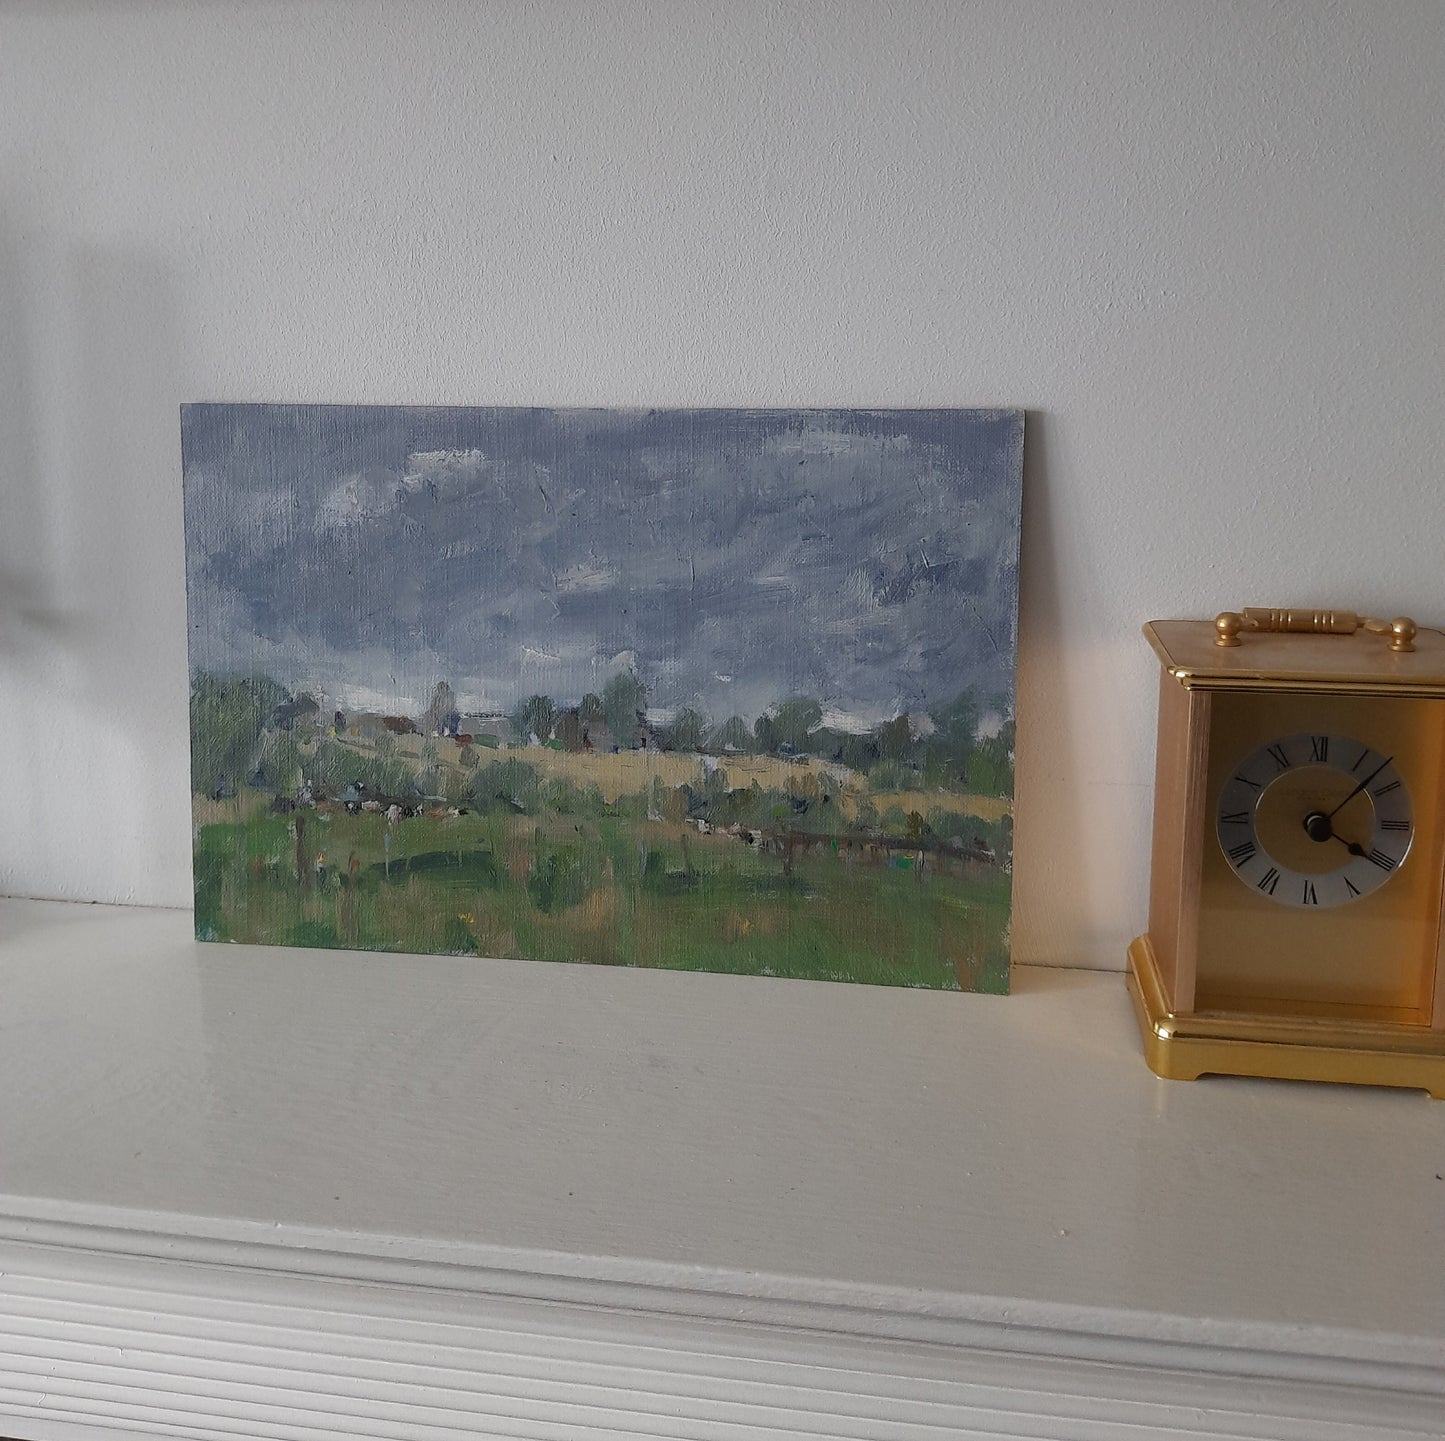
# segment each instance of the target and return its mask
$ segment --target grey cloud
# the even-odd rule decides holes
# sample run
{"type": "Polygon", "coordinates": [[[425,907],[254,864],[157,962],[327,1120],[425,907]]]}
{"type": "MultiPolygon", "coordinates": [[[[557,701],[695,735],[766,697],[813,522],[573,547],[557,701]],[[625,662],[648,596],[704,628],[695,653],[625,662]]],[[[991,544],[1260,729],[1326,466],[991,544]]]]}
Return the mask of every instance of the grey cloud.
{"type": "Polygon", "coordinates": [[[1016,607],[1021,416],[1014,412],[613,412],[192,405],[182,415],[194,665],[240,670],[248,659],[286,682],[385,692],[402,684],[425,694],[436,677],[505,706],[536,688],[570,702],[601,684],[618,654],[631,652],[656,704],[750,714],[787,694],[810,693],[840,711],[877,716],[945,701],[967,684],[987,693],[1011,691],[1016,607]]]}

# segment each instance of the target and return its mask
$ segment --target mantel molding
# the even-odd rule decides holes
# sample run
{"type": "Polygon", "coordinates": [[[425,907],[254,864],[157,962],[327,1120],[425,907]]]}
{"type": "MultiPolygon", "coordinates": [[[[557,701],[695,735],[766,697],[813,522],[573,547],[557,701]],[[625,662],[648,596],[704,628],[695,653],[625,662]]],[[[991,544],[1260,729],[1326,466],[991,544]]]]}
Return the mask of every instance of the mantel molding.
{"type": "MultiPolygon", "coordinates": [[[[100,1270],[112,1264],[143,1274],[181,1266],[249,1276],[255,1283],[293,1288],[309,1283],[385,1287],[400,1295],[450,1295],[469,1303],[562,1306],[663,1321],[736,1323],[822,1337],[941,1346],[995,1356],[1120,1365],[1136,1369],[1288,1382],[1336,1384],[1445,1398],[1445,1355],[1436,1341],[1395,1334],[1309,1326],[1294,1328],[1209,1318],[855,1285],[797,1276],[740,1272],[549,1252],[525,1252],[478,1245],[423,1246],[400,1238],[334,1234],[286,1226],[215,1225],[195,1217],[150,1215],[100,1221],[23,1216],[0,1210],[0,1244],[20,1248],[21,1255],[89,1257],[100,1270]]],[[[31,1203],[35,1213],[59,1208],[31,1203]]]]}
{"type": "Polygon", "coordinates": [[[1437,1435],[1445,1383],[1439,1366],[1338,1361],[1277,1349],[1251,1353],[1235,1345],[943,1320],[937,1324],[838,1306],[729,1298],[736,1320],[712,1317],[715,1292],[678,1293],[621,1282],[575,1281],[372,1259],[373,1278],[340,1280],[325,1273],[338,1254],[286,1255],[287,1248],[234,1242],[211,1261],[122,1254],[111,1235],[56,1226],[49,1244],[0,1241],[0,1416],[16,1436],[36,1438],[140,1432],[200,1437],[672,1437],[713,1441],[774,1436],[938,1441],[945,1436],[1048,1438],[1113,1436],[1275,1438],[1279,1441],[1360,1441],[1437,1435]],[[525,1299],[484,1288],[498,1279],[514,1289],[572,1291],[567,1299],[525,1299]],[[938,1339],[897,1339],[894,1329],[933,1331],[938,1339]]]}
{"type": "Polygon", "coordinates": [[[829,987],[482,963],[195,946],[177,915],[3,902],[0,921],[0,1433],[28,1438],[153,1434],[205,1437],[809,1438],[1213,1437],[1333,1441],[1436,1436],[1445,1403],[1445,1216],[1438,1180],[1445,1111],[1419,1096],[1240,1081],[1170,1086],[1142,1068],[1119,976],[1022,974],[1016,996],[995,1002],[829,987]]]}

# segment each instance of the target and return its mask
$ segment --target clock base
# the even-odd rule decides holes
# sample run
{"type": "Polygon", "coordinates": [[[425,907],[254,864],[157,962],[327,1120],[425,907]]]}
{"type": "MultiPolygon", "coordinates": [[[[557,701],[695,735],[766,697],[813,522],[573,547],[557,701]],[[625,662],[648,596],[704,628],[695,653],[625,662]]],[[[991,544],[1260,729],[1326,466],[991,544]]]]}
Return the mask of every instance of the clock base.
{"type": "Polygon", "coordinates": [[[1170,1010],[1148,935],[1136,938],[1128,948],[1127,983],[1144,1044],[1146,1062],[1155,1074],[1166,1079],[1192,1080],[1210,1074],[1320,1081],[1425,1089],[1434,1099],[1445,1100],[1445,1032],[1418,1025],[1214,1011],[1176,1013],[1170,1010]]]}

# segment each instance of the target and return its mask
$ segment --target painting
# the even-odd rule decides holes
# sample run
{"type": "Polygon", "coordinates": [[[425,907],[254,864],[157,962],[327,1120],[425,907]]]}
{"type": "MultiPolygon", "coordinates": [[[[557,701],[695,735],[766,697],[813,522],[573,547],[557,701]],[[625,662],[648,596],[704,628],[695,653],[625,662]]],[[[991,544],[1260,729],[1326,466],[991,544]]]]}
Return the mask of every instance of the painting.
{"type": "Polygon", "coordinates": [[[1009,983],[1015,670],[1023,416],[1016,410],[649,410],[193,404],[181,416],[187,559],[195,926],[201,940],[503,957],[1001,992],[1009,983]]]}

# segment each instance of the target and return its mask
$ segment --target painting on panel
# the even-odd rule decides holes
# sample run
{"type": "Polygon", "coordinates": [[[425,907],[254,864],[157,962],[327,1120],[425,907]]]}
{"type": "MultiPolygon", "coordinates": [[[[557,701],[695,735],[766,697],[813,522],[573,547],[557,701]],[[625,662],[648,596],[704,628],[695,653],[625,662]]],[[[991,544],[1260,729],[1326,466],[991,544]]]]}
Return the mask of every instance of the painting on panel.
{"type": "Polygon", "coordinates": [[[1023,415],[1015,410],[604,410],[199,404],[182,408],[189,621],[196,935],[208,940],[511,957],[1000,992],[1009,979],[1015,657],[1023,415]]]}

